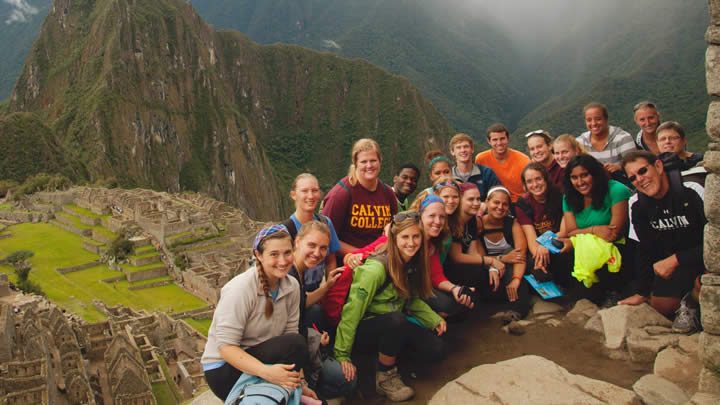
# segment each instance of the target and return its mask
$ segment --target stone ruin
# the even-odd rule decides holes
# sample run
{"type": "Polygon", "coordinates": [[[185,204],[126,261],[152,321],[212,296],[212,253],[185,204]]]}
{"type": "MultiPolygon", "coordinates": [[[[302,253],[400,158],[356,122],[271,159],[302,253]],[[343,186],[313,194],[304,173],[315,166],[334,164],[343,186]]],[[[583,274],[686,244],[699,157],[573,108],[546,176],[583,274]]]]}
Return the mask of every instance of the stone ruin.
{"type": "Polygon", "coordinates": [[[707,116],[706,129],[711,142],[705,155],[705,167],[710,173],[706,179],[705,190],[705,212],[709,222],[705,229],[704,261],[709,274],[703,276],[700,298],[702,322],[704,330],[700,338],[700,355],[705,366],[700,374],[699,391],[720,395],[720,334],[720,252],[717,248],[720,244],[720,102],[718,98],[720,94],[720,0],[709,0],[711,23],[706,32],[706,40],[708,44],[706,55],[706,77],[708,94],[712,97],[707,116]]]}
{"type": "Polygon", "coordinates": [[[25,305],[19,313],[15,313],[11,305],[0,303],[0,404],[104,404],[147,405],[156,403],[152,388],[153,384],[164,383],[175,393],[177,402],[191,397],[206,386],[200,363],[200,359],[206,340],[182,320],[176,320],[163,313],[136,312],[126,307],[107,307],[99,302],[94,303],[109,319],[103,322],[85,323],[72,316],[66,315],[55,305],[41,299],[30,305],[25,305]]]}

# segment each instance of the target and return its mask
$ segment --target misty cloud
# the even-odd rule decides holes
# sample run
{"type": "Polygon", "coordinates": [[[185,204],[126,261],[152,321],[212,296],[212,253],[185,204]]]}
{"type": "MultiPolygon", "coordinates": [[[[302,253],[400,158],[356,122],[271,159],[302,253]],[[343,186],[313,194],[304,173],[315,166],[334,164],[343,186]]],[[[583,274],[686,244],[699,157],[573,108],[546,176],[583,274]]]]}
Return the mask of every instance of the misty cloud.
{"type": "Polygon", "coordinates": [[[37,8],[31,5],[25,0],[2,0],[13,8],[9,16],[5,21],[6,24],[11,24],[15,22],[21,23],[26,22],[29,16],[37,14],[39,11],[37,8]]]}

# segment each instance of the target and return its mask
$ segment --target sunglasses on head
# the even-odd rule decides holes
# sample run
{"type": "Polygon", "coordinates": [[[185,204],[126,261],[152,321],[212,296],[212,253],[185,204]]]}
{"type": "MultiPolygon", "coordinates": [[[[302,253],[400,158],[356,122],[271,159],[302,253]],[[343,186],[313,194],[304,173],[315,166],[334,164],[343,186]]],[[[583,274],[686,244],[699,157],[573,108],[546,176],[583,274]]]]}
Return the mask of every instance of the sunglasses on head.
{"type": "Polygon", "coordinates": [[[420,216],[421,215],[417,212],[411,211],[406,211],[397,214],[393,216],[393,223],[398,223],[403,221],[407,219],[410,219],[419,220],[420,216]]]}
{"type": "Polygon", "coordinates": [[[433,188],[434,191],[436,191],[441,188],[451,186],[457,188],[455,189],[459,189],[459,187],[455,182],[449,181],[448,182],[444,182],[436,184],[433,188]]]}
{"type": "Polygon", "coordinates": [[[640,109],[649,108],[653,109],[657,109],[656,105],[654,103],[650,102],[641,102],[637,104],[636,104],[633,109],[633,112],[637,112],[640,109]]]}
{"type": "Polygon", "coordinates": [[[631,183],[633,183],[637,180],[637,176],[638,175],[644,176],[649,171],[648,166],[644,166],[638,170],[636,175],[629,176],[628,179],[631,183]]]}
{"type": "Polygon", "coordinates": [[[534,135],[544,135],[545,133],[545,131],[540,129],[538,130],[532,131],[525,134],[525,138],[528,138],[534,135]]]}

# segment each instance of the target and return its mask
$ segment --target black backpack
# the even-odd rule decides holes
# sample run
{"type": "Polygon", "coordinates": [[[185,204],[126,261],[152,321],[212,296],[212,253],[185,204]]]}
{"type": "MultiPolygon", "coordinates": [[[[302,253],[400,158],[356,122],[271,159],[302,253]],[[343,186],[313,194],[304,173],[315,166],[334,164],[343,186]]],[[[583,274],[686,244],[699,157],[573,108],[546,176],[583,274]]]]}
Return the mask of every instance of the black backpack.
{"type": "MultiPolygon", "coordinates": [[[[293,220],[290,216],[287,220],[282,223],[287,228],[292,240],[294,241],[298,232],[298,230],[293,220]]],[[[316,220],[324,224],[329,226],[328,219],[324,215],[318,214],[313,214],[313,220],[316,220]]]]}

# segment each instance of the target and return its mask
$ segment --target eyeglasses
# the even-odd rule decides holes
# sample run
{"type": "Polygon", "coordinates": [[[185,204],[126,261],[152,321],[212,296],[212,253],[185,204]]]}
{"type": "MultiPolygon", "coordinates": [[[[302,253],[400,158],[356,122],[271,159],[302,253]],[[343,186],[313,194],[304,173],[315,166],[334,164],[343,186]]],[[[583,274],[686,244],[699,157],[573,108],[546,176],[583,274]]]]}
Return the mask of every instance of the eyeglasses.
{"type": "Polygon", "coordinates": [[[638,170],[636,175],[629,176],[628,179],[631,183],[633,183],[637,180],[637,176],[639,175],[642,176],[646,175],[649,169],[648,166],[643,166],[645,167],[642,167],[638,170]]]}
{"type": "Polygon", "coordinates": [[[524,138],[528,138],[534,135],[545,135],[545,131],[540,129],[526,133],[524,138]]]}
{"type": "Polygon", "coordinates": [[[649,108],[657,110],[657,108],[655,104],[651,102],[644,101],[637,104],[633,107],[633,112],[637,112],[640,109],[649,108]]]}
{"type": "Polygon", "coordinates": [[[398,223],[403,221],[407,219],[413,219],[417,221],[420,218],[420,214],[418,212],[410,211],[405,211],[397,214],[393,216],[393,223],[397,224],[398,223]]]}

